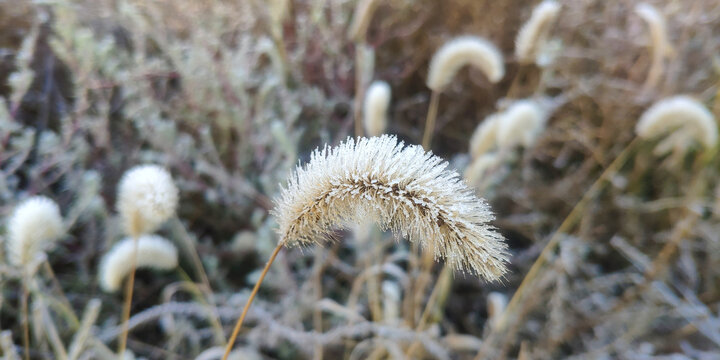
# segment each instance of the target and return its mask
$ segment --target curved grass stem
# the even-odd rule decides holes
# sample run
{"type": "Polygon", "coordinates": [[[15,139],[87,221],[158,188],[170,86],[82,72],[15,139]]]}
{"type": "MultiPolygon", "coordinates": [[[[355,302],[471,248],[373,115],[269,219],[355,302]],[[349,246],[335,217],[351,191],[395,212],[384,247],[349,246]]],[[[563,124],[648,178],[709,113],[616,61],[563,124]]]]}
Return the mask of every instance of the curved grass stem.
{"type": "Polygon", "coordinates": [[[271,265],[274,261],[279,252],[283,248],[283,244],[281,241],[273,251],[271,256],[261,273],[259,278],[254,287],[248,299],[244,308],[227,343],[225,351],[221,360],[227,360],[230,353],[236,340],[250,306],[252,303],[271,265]]]}
{"type": "Polygon", "coordinates": [[[133,236],[133,255],[131,261],[131,270],[129,276],[129,278],[126,283],[125,294],[125,298],[122,311],[122,329],[121,336],[119,340],[118,351],[118,355],[122,360],[127,344],[128,332],[129,330],[128,325],[131,309],[135,275],[137,263],[138,242],[139,244],[138,236],[133,236]]]}

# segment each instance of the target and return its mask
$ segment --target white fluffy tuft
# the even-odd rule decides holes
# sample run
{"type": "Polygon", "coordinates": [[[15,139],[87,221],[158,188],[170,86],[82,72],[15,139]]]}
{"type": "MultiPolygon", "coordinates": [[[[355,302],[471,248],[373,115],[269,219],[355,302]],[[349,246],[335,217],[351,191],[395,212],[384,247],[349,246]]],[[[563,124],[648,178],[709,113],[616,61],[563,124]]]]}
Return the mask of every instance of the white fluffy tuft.
{"type": "Polygon", "coordinates": [[[427,82],[428,87],[434,91],[440,92],[450,83],[457,72],[465,65],[471,65],[480,69],[488,78],[493,83],[500,81],[505,74],[504,60],[501,52],[489,41],[479,37],[473,36],[461,36],[446,43],[437,51],[431,60],[427,82]]]}
{"type": "Polygon", "coordinates": [[[331,238],[335,227],[347,227],[349,223],[371,220],[413,242],[418,241],[423,248],[434,250],[435,258],[444,258],[452,268],[478,274],[490,280],[499,279],[505,272],[508,259],[507,248],[501,235],[489,224],[493,216],[486,202],[476,196],[459,177],[455,171],[447,170],[448,163],[415,145],[405,146],[393,136],[384,135],[380,137],[349,139],[337,146],[314,151],[308,164],[298,167],[279,199],[273,212],[277,219],[282,244],[290,246],[318,243],[331,238]]]}
{"type": "Polygon", "coordinates": [[[371,84],[366,93],[364,101],[363,112],[365,130],[368,136],[378,136],[384,134],[387,124],[387,111],[391,97],[391,90],[389,85],[383,81],[376,81],[371,84]]]}
{"type": "Polygon", "coordinates": [[[504,111],[497,130],[497,143],[499,148],[510,148],[520,145],[527,147],[532,146],[545,127],[548,115],[544,108],[535,101],[531,100],[518,100],[513,103],[504,111]]]}
{"type": "Polygon", "coordinates": [[[502,117],[502,113],[494,113],[485,118],[485,120],[477,126],[470,139],[470,154],[473,159],[476,159],[491,149],[496,145],[497,137],[497,131],[502,117]]]}
{"type": "Polygon", "coordinates": [[[48,198],[41,196],[36,196],[23,201],[15,210],[8,223],[8,239],[6,244],[8,261],[15,265],[27,265],[39,253],[46,250],[53,242],[63,234],[64,228],[60,211],[56,203],[48,198]]]}
{"type": "MultiPolygon", "coordinates": [[[[101,261],[99,274],[101,288],[107,292],[114,292],[120,289],[124,278],[131,272],[132,258],[134,250],[134,238],[126,238],[113,246],[111,250],[106,253],[101,261]]],[[[136,264],[136,268],[148,268],[164,270],[169,270],[175,268],[178,263],[178,253],[176,248],[173,243],[157,235],[143,235],[138,238],[136,264]]]]}
{"type": "Polygon", "coordinates": [[[128,170],[121,180],[119,185],[117,209],[122,219],[126,233],[131,236],[138,236],[142,234],[152,232],[175,213],[178,202],[178,191],[169,173],[164,169],[155,165],[141,165],[128,170]]]}
{"type": "Polygon", "coordinates": [[[671,148],[688,149],[695,141],[706,147],[714,147],[718,139],[718,133],[717,124],[713,115],[702,103],[688,96],[680,95],[661,100],[657,102],[644,112],[636,126],[636,133],[642,138],[652,138],[674,130],[674,132],[669,138],[672,142],[671,146],[663,146],[662,154],[671,148]]]}
{"type": "Polygon", "coordinates": [[[501,163],[501,158],[496,153],[491,152],[482,154],[473,160],[471,164],[465,169],[464,178],[468,185],[476,187],[480,184],[480,182],[492,169],[497,167],[501,163]]]}
{"type": "Polygon", "coordinates": [[[516,40],[516,46],[515,51],[518,62],[526,64],[536,62],[540,51],[547,41],[548,36],[550,29],[556,20],[561,6],[556,1],[546,0],[535,7],[530,18],[522,27],[518,33],[516,40]]]}

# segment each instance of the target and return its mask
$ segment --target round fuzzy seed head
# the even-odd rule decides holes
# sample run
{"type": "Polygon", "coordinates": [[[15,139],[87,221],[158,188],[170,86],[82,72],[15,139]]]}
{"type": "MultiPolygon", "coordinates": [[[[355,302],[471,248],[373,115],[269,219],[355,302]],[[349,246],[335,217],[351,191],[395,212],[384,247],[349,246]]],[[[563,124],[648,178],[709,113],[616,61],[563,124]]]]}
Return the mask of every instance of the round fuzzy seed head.
{"type": "MultiPolygon", "coordinates": [[[[103,257],[100,264],[99,275],[101,288],[107,292],[115,292],[121,288],[122,282],[132,269],[132,258],[135,244],[133,238],[126,238],[113,246],[103,257]]],[[[137,240],[137,247],[136,268],[149,268],[163,270],[169,270],[175,268],[178,263],[178,253],[176,248],[173,243],[159,236],[153,235],[142,235],[137,240]]]]}
{"type": "Polygon", "coordinates": [[[380,81],[375,81],[370,86],[367,91],[365,96],[363,109],[364,123],[365,130],[368,136],[378,136],[384,133],[387,125],[387,110],[390,102],[391,94],[390,86],[386,82],[380,81]]]}
{"type": "Polygon", "coordinates": [[[64,231],[63,223],[59,209],[56,203],[48,198],[41,196],[36,196],[23,201],[15,210],[8,223],[7,256],[10,263],[16,265],[26,265],[40,252],[47,250],[51,243],[62,235],[64,231]]]}
{"type": "Polygon", "coordinates": [[[483,122],[477,126],[470,139],[470,155],[474,160],[492,148],[496,145],[498,126],[502,117],[502,113],[495,113],[485,118],[483,122]]]}
{"type": "Polygon", "coordinates": [[[718,139],[718,133],[717,124],[713,115],[702,103],[688,96],[681,95],[664,99],[657,102],[644,112],[636,126],[636,133],[642,138],[652,138],[673,131],[672,139],[678,140],[675,147],[688,148],[695,141],[706,147],[714,147],[718,139]]]}
{"type": "Polygon", "coordinates": [[[456,73],[465,65],[470,65],[478,68],[486,75],[491,82],[495,83],[502,79],[505,73],[503,56],[499,50],[491,43],[483,38],[472,36],[463,36],[454,39],[443,45],[435,54],[431,60],[427,82],[428,87],[434,91],[441,92],[453,79],[456,73]]]}
{"type": "Polygon", "coordinates": [[[547,116],[546,111],[537,102],[530,100],[519,100],[511,104],[509,108],[503,112],[502,122],[500,121],[497,132],[497,141],[498,147],[508,149],[520,145],[527,147],[532,146],[545,127],[547,116]]]}
{"type": "Polygon", "coordinates": [[[119,184],[119,188],[117,209],[122,219],[126,233],[131,236],[138,236],[142,234],[152,232],[175,213],[178,202],[178,191],[169,173],[161,167],[153,165],[141,165],[133,168],[126,172],[119,184]]]}
{"type": "Polygon", "coordinates": [[[444,258],[452,268],[480,275],[490,280],[499,279],[505,273],[508,260],[507,247],[502,238],[489,223],[494,218],[488,205],[463,182],[455,171],[447,170],[448,163],[415,145],[406,147],[393,136],[384,135],[380,137],[349,139],[337,146],[314,151],[308,164],[298,168],[279,198],[273,211],[279,225],[278,232],[284,245],[307,245],[331,239],[335,228],[362,221],[372,220],[380,226],[434,251],[435,258],[444,258]]]}
{"type": "Polygon", "coordinates": [[[541,3],[534,9],[530,18],[523,26],[519,32],[516,39],[516,56],[519,62],[526,64],[536,62],[540,51],[547,41],[548,34],[557,17],[561,6],[555,1],[548,0],[541,3]]]}

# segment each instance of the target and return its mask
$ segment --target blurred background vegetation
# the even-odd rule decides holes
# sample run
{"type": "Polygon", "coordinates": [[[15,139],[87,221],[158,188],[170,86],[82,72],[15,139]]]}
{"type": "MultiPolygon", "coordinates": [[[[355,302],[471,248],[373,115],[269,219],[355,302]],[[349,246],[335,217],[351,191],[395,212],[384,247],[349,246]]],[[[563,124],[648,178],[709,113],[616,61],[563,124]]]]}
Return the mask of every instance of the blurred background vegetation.
{"type": "MultiPolygon", "coordinates": [[[[513,151],[477,188],[497,213],[495,224],[507,238],[512,254],[510,273],[503,283],[487,283],[461,272],[442,280],[440,262],[426,275],[417,264],[421,256],[405,242],[367,226],[340,234],[332,246],[283,251],[269,274],[240,337],[238,359],[390,359],[399,358],[446,359],[502,358],[655,359],[720,359],[720,169],[716,149],[695,149],[679,155],[659,156],[652,151],[656,141],[633,141],[636,120],[652,103],[672,95],[689,93],[719,115],[720,3],[713,0],[651,1],[666,18],[672,50],[657,85],[645,86],[652,60],[651,39],[645,22],[633,12],[633,0],[562,0],[560,14],[549,35],[553,60],[548,66],[522,65],[513,59],[515,36],[537,3],[528,1],[394,0],[379,2],[363,41],[346,36],[357,2],[353,0],[92,0],[0,0],[0,214],[6,219],[20,200],[39,193],[54,199],[61,207],[69,232],[48,255],[49,268],[39,271],[30,320],[32,359],[61,358],[46,327],[53,322],[60,342],[69,344],[78,328],[77,320],[92,298],[103,302],[82,359],[111,358],[118,332],[122,295],[102,293],[97,283],[98,260],[122,235],[115,209],[117,182],[127,168],[153,162],[168,168],[180,190],[179,213],[158,232],[179,245],[182,263],[175,272],[138,271],[128,346],[139,359],[218,359],[217,353],[277,240],[270,211],[279,186],[315,147],[339,142],[352,135],[363,94],[371,80],[385,80],[393,90],[387,132],[411,144],[420,144],[430,92],[425,83],[430,57],[445,42],[458,35],[477,35],[494,42],[506,57],[506,76],[493,85],[477,69],[463,69],[442,95],[432,149],[461,173],[469,163],[468,142],[476,125],[515,98],[550,98],[557,106],[535,146],[513,151]],[[188,243],[193,243],[207,275],[206,281],[193,263],[188,243]],[[538,259],[531,280],[519,286],[538,259]]],[[[0,267],[0,324],[4,358],[12,359],[11,348],[21,354],[20,276],[5,262],[0,267]]]]}

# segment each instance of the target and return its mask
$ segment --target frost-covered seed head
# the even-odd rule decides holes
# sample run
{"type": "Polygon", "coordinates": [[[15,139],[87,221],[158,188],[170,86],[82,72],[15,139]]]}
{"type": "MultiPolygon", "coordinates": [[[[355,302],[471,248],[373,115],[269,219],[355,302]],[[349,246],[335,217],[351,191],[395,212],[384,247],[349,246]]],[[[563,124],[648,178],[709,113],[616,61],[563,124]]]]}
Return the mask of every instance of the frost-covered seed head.
{"type": "Polygon", "coordinates": [[[490,42],[482,38],[473,36],[461,36],[446,43],[437,51],[431,60],[427,82],[428,87],[434,91],[440,92],[446,88],[448,84],[452,81],[456,73],[465,65],[470,65],[478,68],[487,76],[490,81],[494,83],[500,81],[505,73],[503,56],[501,52],[490,42]]]}
{"type": "Polygon", "coordinates": [[[376,81],[371,84],[366,93],[364,101],[363,112],[365,130],[368,136],[378,136],[384,133],[387,125],[387,110],[390,102],[391,94],[390,86],[385,81],[376,81]]]}
{"type": "Polygon", "coordinates": [[[512,103],[503,113],[502,119],[499,123],[497,133],[497,143],[499,148],[509,149],[515,146],[521,145],[527,147],[532,146],[545,128],[548,115],[543,106],[532,100],[519,100],[512,103]]]}
{"type": "Polygon", "coordinates": [[[516,40],[516,46],[515,50],[518,61],[526,64],[536,62],[540,51],[547,41],[548,36],[550,29],[556,20],[561,6],[557,2],[550,0],[546,0],[535,7],[529,20],[524,24],[518,33],[516,40]]]}
{"type": "Polygon", "coordinates": [[[636,133],[642,138],[652,138],[673,131],[669,138],[673,146],[663,146],[664,149],[675,148],[688,149],[695,141],[708,148],[716,146],[718,138],[717,124],[713,115],[702,103],[688,96],[680,95],[661,100],[657,102],[644,112],[636,126],[636,133]]]}
{"type": "Polygon", "coordinates": [[[19,204],[10,218],[8,224],[8,237],[6,245],[8,261],[14,265],[27,265],[39,253],[47,250],[51,243],[63,234],[64,228],[60,211],[56,203],[48,198],[41,196],[36,196],[28,199],[19,204]]]}
{"type": "Polygon", "coordinates": [[[155,165],[141,165],[128,170],[121,180],[119,186],[117,209],[122,219],[125,230],[128,235],[133,236],[152,232],[175,213],[178,202],[178,191],[169,173],[164,169],[155,165]]]}
{"type": "Polygon", "coordinates": [[[478,274],[490,280],[499,279],[505,273],[508,260],[507,247],[502,237],[488,223],[494,218],[488,205],[474,194],[453,170],[447,170],[448,163],[415,145],[405,146],[393,136],[384,135],[380,137],[348,139],[336,147],[326,147],[313,152],[310,162],[298,168],[279,198],[273,213],[277,218],[281,243],[288,246],[315,244],[331,239],[336,227],[347,228],[348,224],[367,219],[376,222],[384,229],[389,229],[413,242],[418,241],[422,248],[432,249],[436,259],[442,257],[452,268],[478,274]]]}
{"type": "MultiPolygon", "coordinates": [[[[134,238],[126,238],[113,246],[103,257],[100,264],[99,275],[101,288],[107,292],[114,292],[120,289],[124,278],[131,272],[132,258],[134,250],[134,238]]],[[[178,263],[178,253],[176,248],[173,243],[159,236],[153,235],[143,235],[138,238],[136,264],[136,268],[149,268],[163,270],[169,270],[175,268],[178,263]]]]}
{"type": "Polygon", "coordinates": [[[502,113],[495,113],[485,118],[485,120],[477,126],[470,139],[470,154],[473,159],[477,158],[494,147],[496,144],[498,127],[502,117],[502,113]]]}

